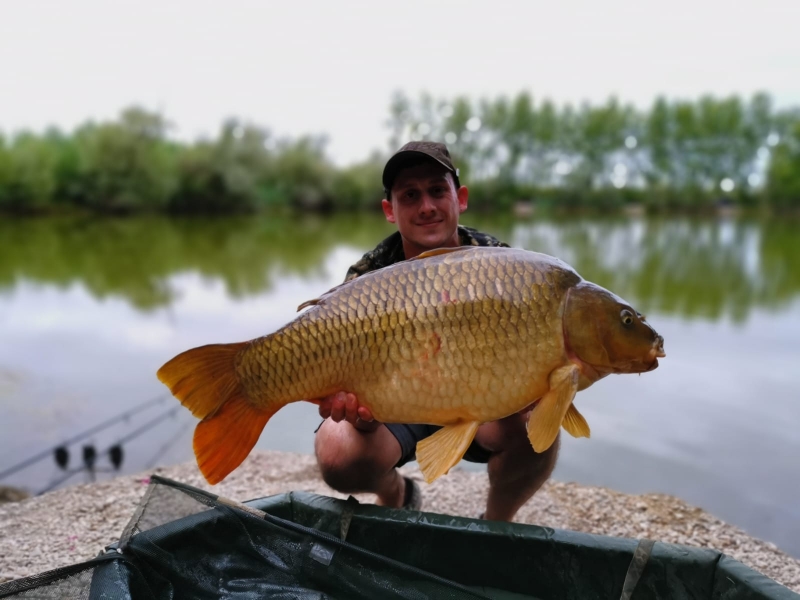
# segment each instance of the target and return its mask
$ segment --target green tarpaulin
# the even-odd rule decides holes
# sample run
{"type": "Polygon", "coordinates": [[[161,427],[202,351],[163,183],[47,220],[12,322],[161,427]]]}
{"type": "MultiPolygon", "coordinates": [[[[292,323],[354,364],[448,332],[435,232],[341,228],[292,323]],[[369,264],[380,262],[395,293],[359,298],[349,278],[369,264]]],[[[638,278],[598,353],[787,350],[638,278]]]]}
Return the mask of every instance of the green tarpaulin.
{"type": "Polygon", "coordinates": [[[518,599],[670,599],[723,600],[768,599],[800,600],[799,595],[719,552],[648,540],[622,539],[528,525],[493,522],[422,512],[395,510],[296,491],[238,504],[189,486],[154,476],[140,505],[119,540],[91,561],[0,585],[0,598],[171,599],[232,599],[465,599],[469,598],[518,599]]]}

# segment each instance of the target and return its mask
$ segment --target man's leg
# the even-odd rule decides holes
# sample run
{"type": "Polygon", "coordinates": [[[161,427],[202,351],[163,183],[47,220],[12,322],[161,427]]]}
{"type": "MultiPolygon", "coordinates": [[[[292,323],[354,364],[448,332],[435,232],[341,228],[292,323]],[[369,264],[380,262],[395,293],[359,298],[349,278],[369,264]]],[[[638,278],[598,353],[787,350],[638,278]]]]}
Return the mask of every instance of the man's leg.
{"type": "Polygon", "coordinates": [[[484,518],[491,520],[511,521],[521,506],[532,497],[550,476],[555,466],[560,442],[560,433],[551,447],[542,453],[535,453],[527,436],[526,417],[520,414],[515,414],[503,419],[485,424],[479,427],[475,440],[480,446],[491,452],[488,462],[489,493],[484,518]]]}
{"type": "Polygon", "coordinates": [[[395,467],[402,458],[402,450],[399,441],[384,424],[373,431],[365,432],[357,429],[347,421],[336,422],[327,418],[318,429],[315,439],[315,452],[323,480],[332,488],[342,493],[375,493],[378,497],[378,504],[393,507],[402,507],[405,494],[405,481],[395,467]]]}

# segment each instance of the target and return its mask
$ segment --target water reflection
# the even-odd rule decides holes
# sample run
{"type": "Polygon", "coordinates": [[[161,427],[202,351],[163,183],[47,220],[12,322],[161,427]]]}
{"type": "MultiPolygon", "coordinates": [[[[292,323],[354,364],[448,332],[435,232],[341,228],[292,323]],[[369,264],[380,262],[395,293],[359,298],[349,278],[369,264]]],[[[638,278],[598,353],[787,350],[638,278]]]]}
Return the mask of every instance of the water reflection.
{"type": "MultiPolygon", "coordinates": [[[[800,454],[797,357],[796,341],[800,331],[800,235],[797,221],[741,219],[490,219],[466,212],[464,222],[518,246],[554,254],[576,267],[582,275],[635,302],[667,340],[667,357],[659,369],[642,377],[614,377],[581,393],[579,407],[592,426],[592,440],[565,440],[556,478],[609,486],[628,492],[660,491],[679,495],[799,556],[797,498],[800,493],[796,456],[800,454]]],[[[0,470],[165,391],[154,374],[164,361],[185,349],[206,343],[246,340],[273,330],[296,316],[295,307],[341,281],[348,266],[392,230],[381,215],[325,218],[128,219],[98,220],[56,219],[0,222],[0,457],[0,470]]],[[[137,472],[161,464],[192,460],[190,435],[195,422],[184,410],[126,446],[125,472],[137,472]]],[[[301,402],[277,413],[262,434],[258,448],[311,453],[318,414],[313,406],[301,402]]],[[[50,460],[4,482],[37,491],[61,474],[50,460]]],[[[145,421],[135,418],[126,429],[110,430],[89,440],[99,449],[110,447],[145,421]]],[[[160,411],[173,406],[171,396],[160,411]]]]}
{"type": "MultiPolygon", "coordinates": [[[[189,271],[222,281],[231,297],[239,298],[271,290],[276,277],[288,274],[310,277],[320,276],[325,260],[341,243],[365,250],[392,230],[380,216],[317,218],[233,218],[204,220],[149,218],[106,220],[32,220],[0,223],[0,290],[12,288],[24,280],[65,286],[79,281],[98,299],[119,295],[143,311],[172,304],[176,293],[170,277],[189,271]]],[[[800,237],[797,223],[785,220],[593,219],[510,221],[487,221],[472,216],[467,223],[498,235],[512,245],[554,254],[577,268],[582,275],[637,303],[641,310],[716,320],[726,316],[741,322],[754,307],[781,309],[800,293],[800,237]]]]}
{"type": "Polygon", "coordinates": [[[53,284],[63,287],[80,282],[98,300],[119,295],[143,311],[169,305],[175,300],[176,290],[170,278],[186,272],[221,281],[233,298],[240,298],[272,290],[276,277],[287,274],[309,277],[320,276],[327,256],[342,242],[364,246],[374,243],[376,232],[390,233],[386,223],[373,218],[332,219],[314,218],[294,219],[282,218],[168,219],[154,218],[96,220],[44,219],[0,222],[0,290],[12,288],[24,281],[53,284]]]}
{"type": "Polygon", "coordinates": [[[606,287],[633,302],[644,312],[657,312],[707,320],[716,320],[725,317],[741,323],[755,307],[775,310],[787,308],[800,291],[800,223],[780,220],[619,219],[532,222],[508,225],[510,244],[556,255],[576,267],[584,277],[606,287]]]}

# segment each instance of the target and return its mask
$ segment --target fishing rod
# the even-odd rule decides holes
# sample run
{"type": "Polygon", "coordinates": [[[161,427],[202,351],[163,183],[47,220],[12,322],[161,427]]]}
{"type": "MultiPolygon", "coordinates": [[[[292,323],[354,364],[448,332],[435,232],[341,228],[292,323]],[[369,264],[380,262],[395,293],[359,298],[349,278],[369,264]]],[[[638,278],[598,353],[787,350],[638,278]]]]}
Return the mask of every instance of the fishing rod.
{"type": "Polygon", "coordinates": [[[0,472],[0,480],[1,480],[57,452],[67,446],[83,439],[133,415],[157,403],[162,402],[167,398],[167,394],[156,397],[105,421],[57,445],[35,455],[9,468],[4,471],[0,472]]]}
{"type": "Polygon", "coordinates": [[[119,439],[116,443],[104,451],[100,455],[102,456],[109,453],[114,447],[122,447],[122,444],[126,443],[132,440],[161,422],[167,417],[174,416],[178,409],[182,408],[182,405],[177,405],[140,426],[140,427],[119,439]]]}
{"type": "Polygon", "coordinates": [[[117,470],[122,463],[123,457],[122,445],[138,437],[168,417],[173,416],[182,407],[178,405],[155,417],[128,434],[98,454],[92,446],[84,446],[83,453],[83,465],[69,470],[60,478],[52,482],[48,486],[36,493],[36,495],[41,495],[57,487],[78,473],[85,471],[89,473],[94,481],[94,474],[98,472],[107,472],[117,470]],[[96,459],[105,455],[109,456],[113,469],[95,467],[96,459]]]}
{"type": "Polygon", "coordinates": [[[58,479],[52,482],[45,488],[41,490],[35,494],[36,496],[41,495],[55,488],[69,479],[76,474],[81,472],[85,470],[85,467],[79,467],[68,471],[65,475],[58,479]]]}
{"type": "Polygon", "coordinates": [[[178,430],[167,442],[162,445],[159,449],[147,463],[145,468],[149,469],[154,467],[159,458],[163,456],[178,440],[180,440],[184,433],[193,423],[192,421],[185,421],[182,426],[178,428],[178,430]]]}

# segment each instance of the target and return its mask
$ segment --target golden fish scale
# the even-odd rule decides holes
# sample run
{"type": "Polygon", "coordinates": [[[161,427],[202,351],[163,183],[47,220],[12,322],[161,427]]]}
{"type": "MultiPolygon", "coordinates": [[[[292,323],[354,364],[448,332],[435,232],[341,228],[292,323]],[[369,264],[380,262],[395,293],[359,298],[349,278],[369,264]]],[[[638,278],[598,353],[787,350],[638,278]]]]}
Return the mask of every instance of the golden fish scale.
{"type": "Polygon", "coordinates": [[[565,362],[561,317],[564,294],[581,278],[565,264],[532,252],[503,249],[478,248],[399,263],[393,267],[364,275],[324,295],[318,304],[275,333],[255,341],[239,357],[237,371],[251,399],[258,404],[275,404],[321,397],[342,389],[354,392],[380,421],[442,424],[464,420],[491,421],[519,410],[546,392],[548,373],[565,362]]]}

